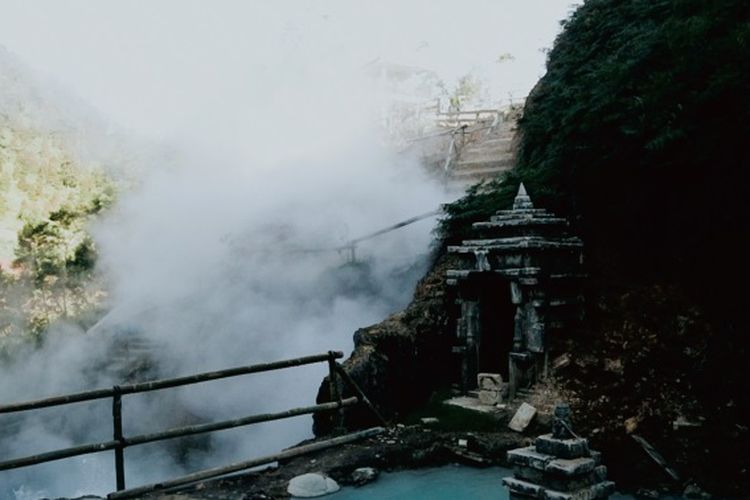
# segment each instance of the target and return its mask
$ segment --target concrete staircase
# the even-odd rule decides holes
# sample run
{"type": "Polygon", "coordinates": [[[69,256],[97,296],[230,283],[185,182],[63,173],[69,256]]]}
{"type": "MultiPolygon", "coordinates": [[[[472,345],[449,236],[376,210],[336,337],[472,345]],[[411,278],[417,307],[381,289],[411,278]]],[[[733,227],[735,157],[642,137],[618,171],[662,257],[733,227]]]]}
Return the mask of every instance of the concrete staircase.
{"type": "Polygon", "coordinates": [[[452,187],[467,187],[481,181],[493,179],[513,167],[515,160],[515,140],[517,114],[508,113],[502,115],[496,124],[484,124],[466,129],[466,141],[457,148],[457,152],[446,173],[446,181],[452,187]]]}

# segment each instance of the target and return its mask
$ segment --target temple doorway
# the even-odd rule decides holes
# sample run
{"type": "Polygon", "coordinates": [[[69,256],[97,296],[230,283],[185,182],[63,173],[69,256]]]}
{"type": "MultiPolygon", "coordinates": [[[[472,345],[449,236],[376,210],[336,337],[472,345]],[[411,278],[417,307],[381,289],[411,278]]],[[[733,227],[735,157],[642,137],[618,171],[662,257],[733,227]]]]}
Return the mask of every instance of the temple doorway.
{"type": "Polygon", "coordinates": [[[511,299],[510,284],[507,280],[497,276],[489,275],[479,288],[479,301],[481,332],[478,353],[478,373],[500,373],[505,381],[509,379],[509,354],[512,348],[515,323],[515,312],[516,308],[511,299]]]}

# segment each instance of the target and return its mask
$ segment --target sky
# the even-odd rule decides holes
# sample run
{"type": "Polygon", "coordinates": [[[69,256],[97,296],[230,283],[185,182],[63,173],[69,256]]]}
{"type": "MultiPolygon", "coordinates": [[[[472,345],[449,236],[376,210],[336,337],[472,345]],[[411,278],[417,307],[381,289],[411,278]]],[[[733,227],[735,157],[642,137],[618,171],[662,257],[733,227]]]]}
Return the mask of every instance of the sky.
{"type": "Polygon", "coordinates": [[[0,43],[30,66],[52,78],[99,110],[108,119],[125,128],[151,138],[197,137],[219,126],[238,128],[254,114],[242,98],[248,91],[272,93],[318,72],[331,80],[349,77],[375,58],[434,70],[447,84],[472,70],[490,82],[494,96],[524,96],[544,71],[545,54],[559,30],[559,21],[567,16],[575,0],[378,1],[374,2],[343,0],[304,1],[182,0],[0,0],[0,43]],[[286,59],[295,71],[272,74],[286,59]],[[516,59],[498,63],[501,54],[510,54],[516,59]]]}

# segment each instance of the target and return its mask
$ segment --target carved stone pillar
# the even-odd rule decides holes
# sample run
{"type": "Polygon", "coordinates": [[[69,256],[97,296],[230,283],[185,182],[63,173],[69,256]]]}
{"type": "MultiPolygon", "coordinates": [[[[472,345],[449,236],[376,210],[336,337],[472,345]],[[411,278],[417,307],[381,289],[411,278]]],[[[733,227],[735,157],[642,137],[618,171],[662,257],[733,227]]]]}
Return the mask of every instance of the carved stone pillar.
{"type": "Polygon", "coordinates": [[[457,335],[459,342],[459,352],[461,355],[461,387],[463,393],[474,388],[478,371],[479,348],[481,332],[480,313],[479,302],[475,300],[460,300],[461,316],[458,320],[457,325],[457,335]]]}

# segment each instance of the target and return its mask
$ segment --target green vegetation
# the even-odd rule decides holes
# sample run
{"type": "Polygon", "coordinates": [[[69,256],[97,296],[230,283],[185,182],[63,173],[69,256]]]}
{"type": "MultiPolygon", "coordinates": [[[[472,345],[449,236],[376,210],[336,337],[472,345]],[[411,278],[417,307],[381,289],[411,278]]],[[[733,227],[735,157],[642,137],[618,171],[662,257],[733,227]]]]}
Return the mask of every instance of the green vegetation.
{"type": "MultiPolygon", "coordinates": [[[[740,395],[750,344],[742,289],[748,281],[745,245],[750,198],[746,195],[750,162],[747,136],[750,124],[750,3],[744,0],[587,0],[566,22],[548,57],[547,72],[532,92],[519,125],[522,135],[516,168],[502,180],[476,187],[447,209],[449,217],[441,223],[441,234],[451,244],[465,236],[472,222],[488,218],[497,209],[508,208],[521,179],[535,203],[567,217],[585,241],[589,276],[588,340],[575,345],[580,360],[589,348],[591,385],[609,379],[602,405],[590,404],[592,419],[609,419],[617,432],[623,432],[620,416],[642,415],[640,430],[669,450],[670,422],[686,407],[706,417],[711,441],[696,441],[704,460],[696,453],[684,460],[717,465],[702,472],[724,487],[740,487],[744,463],[724,463],[730,448],[750,444],[743,422],[750,421],[750,398],[740,395]],[[624,358],[624,378],[602,378],[596,370],[596,360],[624,358]],[[637,384],[643,376],[661,397],[635,408],[637,384]],[[635,348],[644,345],[659,358],[645,361],[635,348]],[[666,396],[674,391],[691,402],[684,404],[666,396]],[[687,322],[701,327],[669,329],[687,322]]],[[[599,395],[583,394],[591,402],[599,395]]]]}
{"type": "Polygon", "coordinates": [[[742,233],[748,200],[743,194],[747,179],[746,133],[750,124],[750,58],[746,58],[750,44],[750,4],[737,0],[716,1],[680,0],[633,1],[589,0],[569,19],[549,55],[548,72],[533,91],[520,124],[523,133],[517,169],[510,174],[510,182],[485,187],[448,208],[451,218],[442,226],[446,237],[457,238],[468,221],[478,220],[509,203],[518,181],[523,179],[537,203],[572,218],[589,243],[630,257],[634,249],[649,247],[650,258],[628,265],[629,258],[607,259],[630,274],[634,269],[649,280],[657,273],[677,273],[687,270],[696,278],[695,272],[714,274],[716,242],[724,242],[742,233]]]}
{"type": "Polygon", "coordinates": [[[103,292],[94,283],[95,246],[87,231],[87,226],[92,217],[111,204],[115,193],[112,182],[97,165],[85,164],[72,155],[62,134],[14,127],[6,122],[0,129],[0,190],[3,200],[0,204],[0,351],[4,353],[13,346],[31,339],[40,342],[47,326],[56,320],[80,321],[98,304],[103,292]]]}
{"type": "Polygon", "coordinates": [[[462,431],[489,432],[496,432],[504,429],[508,422],[499,420],[494,416],[482,414],[456,406],[447,404],[444,402],[452,397],[450,388],[436,391],[426,405],[411,413],[403,420],[406,425],[421,424],[421,418],[428,417],[438,418],[438,422],[429,426],[436,430],[452,432],[462,431]]]}

